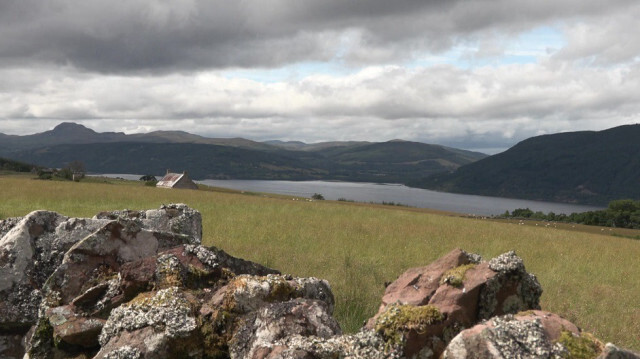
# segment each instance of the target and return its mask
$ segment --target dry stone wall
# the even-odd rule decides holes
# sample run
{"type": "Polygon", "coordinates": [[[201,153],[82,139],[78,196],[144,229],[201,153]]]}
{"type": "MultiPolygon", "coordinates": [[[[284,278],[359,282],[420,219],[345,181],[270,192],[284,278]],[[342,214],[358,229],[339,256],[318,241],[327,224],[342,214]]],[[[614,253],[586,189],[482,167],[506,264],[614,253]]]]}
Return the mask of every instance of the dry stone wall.
{"type": "Polygon", "coordinates": [[[356,334],[343,334],[332,314],[335,304],[329,283],[322,279],[293,277],[255,263],[231,256],[218,248],[201,246],[202,230],[200,213],[182,204],[172,204],[153,210],[103,212],[92,218],[70,218],[54,212],[35,211],[22,218],[11,218],[0,222],[0,358],[102,358],[106,359],[173,358],[327,359],[332,358],[447,358],[583,358],[640,358],[637,354],[599,341],[559,316],[540,310],[539,301],[542,290],[535,276],[527,272],[521,259],[513,251],[484,262],[480,256],[456,249],[429,265],[408,270],[386,288],[378,313],[356,334]]]}

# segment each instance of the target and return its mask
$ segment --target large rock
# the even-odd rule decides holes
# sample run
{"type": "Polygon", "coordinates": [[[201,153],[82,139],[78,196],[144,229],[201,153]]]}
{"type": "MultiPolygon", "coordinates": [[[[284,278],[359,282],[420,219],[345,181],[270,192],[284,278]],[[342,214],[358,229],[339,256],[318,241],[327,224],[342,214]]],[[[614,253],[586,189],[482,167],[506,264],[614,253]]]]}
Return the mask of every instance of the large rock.
{"type": "Polygon", "coordinates": [[[373,331],[369,330],[363,330],[355,334],[334,336],[329,338],[322,338],[314,336],[296,335],[288,336],[273,342],[268,349],[266,359],[332,359],[336,358],[355,359],[397,359],[402,358],[402,353],[387,344],[381,336],[373,331]]]}
{"type": "Polygon", "coordinates": [[[46,291],[52,302],[46,304],[51,306],[55,302],[68,303],[79,294],[101,282],[105,282],[107,278],[116,279],[117,274],[123,264],[144,258],[154,256],[160,251],[175,247],[184,244],[199,244],[195,239],[181,234],[146,229],[142,227],[139,221],[125,218],[120,218],[109,222],[76,244],[67,251],[62,262],[49,278],[45,286],[46,291]]]}
{"type": "Polygon", "coordinates": [[[512,252],[506,253],[487,262],[481,262],[479,256],[456,249],[428,266],[410,269],[387,287],[379,312],[367,324],[367,328],[375,330],[385,337],[389,345],[400,347],[407,358],[437,357],[442,353],[449,341],[459,332],[474,325],[480,321],[494,316],[531,309],[539,309],[539,300],[542,290],[534,275],[526,272],[521,259],[512,252]]]}
{"type": "MultiPolygon", "coordinates": [[[[107,262],[113,264],[106,276],[104,270],[85,268],[81,273],[95,273],[79,281],[86,283],[78,291],[75,285],[46,286],[45,291],[48,307],[39,328],[52,327],[52,340],[40,340],[41,346],[30,348],[33,353],[50,351],[52,343],[58,347],[62,344],[78,352],[78,346],[90,349],[109,344],[111,340],[98,341],[98,336],[104,337],[117,324],[122,323],[122,313],[160,311],[168,309],[160,305],[161,299],[169,297],[165,289],[181,292],[172,296],[178,299],[184,297],[189,298],[190,307],[199,315],[202,303],[208,302],[215,290],[223,287],[237,274],[272,275],[278,272],[259,265],[230,256],[223,251],[190,244],[185,244],[165,250],[159,253],[118,265],[117,255],[107,262]],[[134,303],[155,293],[163,293],[159,298],[145,300],[144,306],[135,307],[134,303]],[[123,312],[124,308],[131,309],[123,312]]],[[[107,347],[113,349],[132,338],[139,338],[143,332],[148,332],[144,325],[138,328],[122,327],[129,331],[116,339],[107,347]]],[[[70,283],[77,280],[79,271],[73,266],[66,266],[59,266],[60,273],[58,283],[70,283]]],[[[162,345],[174,347],[172,343],[173,337],[162,336],[162,345]]],[[[138,346],[131,346],[143,354],[149,350],[138,346]]],[[[113,241],[113,236],[102,236],[104,241],[113,241]]],[[[198,334],[193,340],[202,336],[198,334]]],[[[150,325],[155,328],[159,325],[150,325]]]]}
{"type": "Polygon", "coordinates": [[[605,358],[636,359],[640,358],[637,354],[618,348],[611,344],[605,345],[590,334],[582,332],[572,323],[552,313],[541,311],[528,311],[514,315],[507,315],[493,318],[483,323],[461,332],[451,341],[443,354],[443,359],[465,359],[470,357],[480,359],[498,359],[519,358],[526,359],[549,358],[605,358]]]}
{"type": "Polygon", "coordinates": [[[106,220],[92,219],[69,218],[53,212],[43,211],[35,211],[20,219],[13,219],[3,222],[2,226],[4,235],[0,239],[0,328],[27,329],[36,322],[38,307],[42,298],[41,291],[43,284],[51,274],[60,264],[66,251],[79,241],[107,222],[106,220]]]}
{"type": "MultiPolygon", "coordinates": [[[[35,214],[41,219],[43,213],[58,221],[55,231],[51,231],[52,225],[44,226],[41,220],[36,222],[37,228],[29,230],[39,236],[35,242],[38,252],[48,253],[46,270],[40,271],[41,281],[29,281],[37,287],[34,291],[38,296],[32,305],[31,316],[26,324],[36,324],[37,305],[44,296],[36,329],[30,334],[29,347],[33,357],[46,357],[52,346],[59,347],[81,347],[92,348],[98,346],[97,338],[111,310],[155,283],[156,277],[139,287],[129,288],[130,281],[123,280],[120,268],[129,263],[155,256],[159,252],[187,243],[193,252],[193,258],[202,257],[203,251],[198,249],[201,237],[201,219],[199,213],[183,205],[169,205],[157,210],[141,211],[122,211],[103,213],[91,219],[68,219],[52,212],[35,212],[24,219],[28,220],[35,214]],[[39,235],[41,226],[49,236],[39,235]]],[[[198,271],[197,278],[209,273],[202,268],[206,265],[196,260],[200,264],[190,267],[198,271]]],[[[22,228],[19,223],[6,234],[5,238],[22,228]]],[[[12,243],[26,243],[23,239],[12,243]]]]}
{"type": "Polygon", "coordinates": [[[126,210],[106,212],[102,212],[95,216],[94,219],[108,219],[113,220],[121,218],[126,218],[140,220],[142,228],[150,229],[159,232],[169,232],[177,234],[181,234],[191,238],[194,243],[201,244],[202,236],[202,220],[200,212],[191,208],[184,204],[171,204],[167,205],[163,205],[158,209],[144,210],[140,211],[130,210],[126,210]]]}
{"type": "Polygon", "coordinates": [[[231,358],[244,359],[266,359],[289,348],[287,346],[276,342],[277,340],[293,336],[315,337],[325,339],[342,333],[337,322],[328,311],[328,306],[324,301],[301,299],[295,299],[289,301],[272,303],[261,308],[244,320],[242,325],[231,340],[230,353],[231,358]]]}
{"type": "MultiPolygon", "coordinates": [[[[92,218],[69,218],[54,212],[44,211],[35,211],[22,218],[10,218],[0,222],[0,328],[27,329],[36,322],[38,305],[42,299],[41,290],[45,282],[62,262],[65,254],[74,245],[114,220],[121,223],[130,218],[128,228],[137,226],[142,231],[153,234],[158,240],[160,249],[183,243],[200,244],[202,235],[200,213],[182,204],[171,204],[155,210],[104,212],[92,218]]],[[[137,240],[138,247],[130,246],[130,253],[120,253],[121,260],[135,259],[137,250],[147,251],[147,242],[137,240]]]]}
{"type": "Polygon", "coordinates": [[[125,346],[138,353],[139,357],[151,358],[202,357],[202,350],[199,327],[196,316],[197,301],[186,292],[177,287],[171,287],[160,291],[143,293],[128,303],[122,305],[112,311],[99,337],[101,348],[94,358],[108,358],[125,346]]]}

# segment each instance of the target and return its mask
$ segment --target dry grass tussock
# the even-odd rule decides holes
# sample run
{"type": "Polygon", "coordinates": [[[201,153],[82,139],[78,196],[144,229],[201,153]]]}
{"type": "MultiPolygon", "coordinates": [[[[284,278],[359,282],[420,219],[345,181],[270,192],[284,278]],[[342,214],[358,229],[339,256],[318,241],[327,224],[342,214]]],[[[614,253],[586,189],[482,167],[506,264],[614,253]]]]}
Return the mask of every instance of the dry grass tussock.
{"type": "Polygon", "coordinates": [[[130,182],[83,183],[39,181],[22,178],[0,177],[0,216],[21,216],[35,209],[48,209],[72,216],[91,216],[102,210],[156,208],[163,203],[180,202],[202,211],[205,244],[217,246],[234,255],[255,261],[294,275],[325,278],[330,281],[337,300],[336,316],[345,331],[356,331],[366,319],[375,313],[384,289],[383,283],[394,279],[406,269],[427,264],[456,247],[479,253],[488,258],[513,249],[524,259],[527,270],[537,275],[544,289],[542,307],[564,316],[605,341],[609,341],[640,351],[640,309],[636,303],[640,290],[640,241],[603,235],[468,219],[429,213],[397,207],[372,206],[323,201],[295,201],[285,198],[210,191],[169,190],[137,185],[130,182]]]}

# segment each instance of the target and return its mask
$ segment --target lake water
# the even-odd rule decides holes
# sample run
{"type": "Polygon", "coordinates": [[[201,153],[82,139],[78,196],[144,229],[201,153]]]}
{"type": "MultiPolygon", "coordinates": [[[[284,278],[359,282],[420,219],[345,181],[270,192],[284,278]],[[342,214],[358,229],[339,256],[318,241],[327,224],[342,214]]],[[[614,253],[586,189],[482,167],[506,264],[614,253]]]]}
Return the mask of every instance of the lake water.
{"type": "Polygon", "coordinates": [[[344,182],[308,181],[226,180],[204,180],[195,182],[207,185],[247,191],[274,193],[295,196],[310,197],[315,193],[322,194],[325,199],[330,200],[344,199],[360,202],[373,202],[377,203],[388,202],[400,203],[409,206],[485,216],[501,214],[507,210],[511,211],[517,208],[529,208],[534,211],[562,213],[567,214],[602,209],[598,207],[558,203],[469,195],[439,192],[409,187],[397,184],[356,183],[344,182]]]}
{"type": "MultiPolygon", "coordinates": [[[[511,211],[518,208],[529,208],[534,211],[561,213],[567,214],[602,209],[598,207],[537,201],[448,193],[408,187],[400,184],[387,184],[317,181],[283,181],[261,180],[203,180],[195,182],[207,185],[246,191],[272,193],[310,198],[315,193],[322,194],[325,199],[330,200],[344,199],[359,202],[373,203],[392,202],[419,208],[427,208],[473,215],[486,216],[502,214],[507,210],[511,211]]],[[[103,174],[99,176],[116,177],[132,180],[137,180],[142,176],[129,174],[103,174]]]]}

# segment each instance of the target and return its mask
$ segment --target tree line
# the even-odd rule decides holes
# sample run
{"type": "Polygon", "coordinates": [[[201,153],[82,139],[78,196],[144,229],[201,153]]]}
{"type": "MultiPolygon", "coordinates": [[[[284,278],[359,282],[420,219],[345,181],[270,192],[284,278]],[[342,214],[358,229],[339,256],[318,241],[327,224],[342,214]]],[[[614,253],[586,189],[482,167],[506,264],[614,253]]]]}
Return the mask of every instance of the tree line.
{"type": "Polygon", "coordinates": [[[622,199],[609,202],[608,206],[605,210],[590,211],[578,213],[573,213],[569,215],[550,212],[546,214],[540,211],[535,212],[528,208],[517,208],[511,212],[507,211],[500,217],[509,218],[531,219],[549,221],[575,223],[580,224],[611,227],[640,229],[640,200],[622,199]]]}

